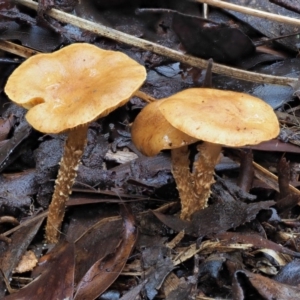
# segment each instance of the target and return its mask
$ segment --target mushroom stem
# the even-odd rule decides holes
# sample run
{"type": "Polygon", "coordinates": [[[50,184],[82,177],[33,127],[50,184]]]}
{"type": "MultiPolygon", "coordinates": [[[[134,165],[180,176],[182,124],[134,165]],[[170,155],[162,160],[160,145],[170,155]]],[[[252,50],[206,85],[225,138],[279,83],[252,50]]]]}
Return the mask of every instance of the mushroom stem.
{"type": "Polygon", "coordinates": [[[207,202],[211,192],[211,184],[215,183],[214,176],[214,169],[219,160],[222,147],[220,144],[216,144],[207,142],[203,142],[203,143],[197,146],[198,153],[198,159],[195,160],[193,167],[193,175],[195,192],[198,197],[197,201],[197,205],[192,203],[192,208],[196,208],[198,210],[205,208],[207,206],[207,202]]]}
{"type": "Polygon", "coordinates": [[[72,191],[72,187],[76,177],[78,168],[86,143],[88,125],[83,125],[71,130],[70,130],[65,144],[63,157],[60,162],[60,167],[57,178],[55,182],[55,189],[53,194],[51,203],[49,207],[49,211],[46,228],[46,240],[50,243],[57,243],[60,235],[60,229],[63,219],[65,211],[65,205],[72,191]]]}
{"type": "Polygon", "coordinates": [[[182,146],[184,147],[176,148],[171,150],[172,166],[172,173],[175,180],[180,199],[181,203],[181,218],[185,220],[189,220],[190,215],[188,214],[191,210],[191,205],[194,201],[194,188],[192,174],[189,169],[189,155],[188,146],[182,146]]]}
{"type": "Polygon", "coordinates": [[[197,160],[194,163],[194,168],[193,173],[190,172],[189,167],[189,152],[187,146],[171,150],[172,160],[172,173],[176,182],[181,202],[181,211],[180,218],[184,220],[190,220],[193,214],[197,211],[202,209],[207,206],[207,201],[210,195],[210,188],[212,183],[214,183],[214,168],[218,161],[221,152],[222,146],[220,145],[207,142],[204,142],[196,148],[199,152],[197,160]]]}

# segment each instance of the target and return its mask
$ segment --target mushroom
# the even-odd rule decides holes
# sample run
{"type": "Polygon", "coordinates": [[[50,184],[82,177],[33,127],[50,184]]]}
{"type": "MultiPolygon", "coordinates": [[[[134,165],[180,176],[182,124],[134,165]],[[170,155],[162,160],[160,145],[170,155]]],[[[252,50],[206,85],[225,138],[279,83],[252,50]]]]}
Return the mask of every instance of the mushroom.
{"type": "Polygon", "coordinates": [[[172,172],[177,185],[182,208],[180,217],[185,220],[189,220],[194,212],[205,207],[210,194],[210,187],[214,180],[214,168],[218,161],[223,145],[234,147],[257,144],[263,141],[271,139],[277,136],[279,132],[279,124],[276,116],[271,107],[261,99],[242,93],[204,88],[192,88],[180,92],[167,98],[162,99],[147,105],[136,118],[132,126],[132,139],[137,148],[146,155],[152,156],[164,149],[171,149],[172,163],[172,172]],[[198,156],[194,163],[192,174],[189,169],[189,156],[188,145],[200,140],[204,142],[197,146],[198,156]]]}
{"type": "Polygon", "coordinates": [[[65,210],[65,204],[71,193],[72,186],[76,177],[77,171],[86,143],[87,132],[89,123],[108,114],[115,109],[125,104],[143,83],[146,77],[145,68],[126,55],[120,52],[103,50],[90,44],[79,43],[68,46],[51,54],[38,54],[28,59],[15,70],[9,78],[4,90],[11,100],[29,110],[26,115],[26,119],[35,129],[44,133],[56,133],[67,132],[68,136],[64,148],[64,154],[60,163],[60,169],[55,184],[55,189],[50,206],[46,228],[46,240],[51,243],[56,243],[59,237],[59,233],[65,210]]]}

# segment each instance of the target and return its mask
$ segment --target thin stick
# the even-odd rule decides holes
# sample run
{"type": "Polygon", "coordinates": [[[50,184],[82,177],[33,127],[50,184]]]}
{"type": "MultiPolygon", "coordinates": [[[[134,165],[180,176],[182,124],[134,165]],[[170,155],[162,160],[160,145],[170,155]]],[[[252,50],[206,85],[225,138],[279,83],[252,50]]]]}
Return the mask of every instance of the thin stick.
{"type": "Polygon", "coordinates": [[[7,52],[17,55],[24,58],[27,58],[33,55],[38,53],[38,51],[33,50],[27,47],[22,46],[14,43],[12,42],[0,40],[0,49],[7,52]]]}
{"type": "Polygon", "coordinates": [[[48,213],[48,210],[39,214],[34,217],[27,220],[23,222],[19,225],[7,231],[2,234],[3,236],[7,236],[20,229],[21,228],[26,226],[32,223],[41,218],[43,218],[47,217],[48,213]]]}
{"type": "MultiPolygon", "coordinates": [[[[149,41],[144,40],[130,35],[84,19],[63,12],[52,8],[47,14],[61,22],[69,24],[119,42],[161,55],[197,68],[205,69],[209,62],[206,60],[194,57],[149,41]]],[[[242,70],[230,67],[215,63],[212,69],[213,73],[221,74],[243,80],[260,83],[265,83],[283,85],[288,85],[293,82],[297,82],[297,78],[284,77],[261,74],[242,70]]],[[[29,0],[14,0],[18,3],[36,10],[38,5],[36,2],[29,0]]]]}
{"type": "Polygon", "coordinates": [[[291,18],[262,11],[234,4],[233,4],[218,0],[193,0],[200,3],[205,3],[212,6],[235,11],[251,15],[256,17],[265,18],[274,21],[282,23],[300,26],[300,19],[291,18]]]}
{"type": "Polygon", "coordinates": [[[135,92],[134,95],[135,96],[149,103],[157,101],[158,99],[155,98],[139,90],[135,92]]]}
{"type": "MultiPolygon", "coordinates": [[[[269,171],[260,165],[254,162],[253,161],[254,172],[255,176],[267,184],[274,189],[279,192],[278,177],[274,174],[269,171]]],[[[290,184],[289,183],[289,188],[290,192],[300,195],[300,191],[296,188],[290,184]]]]}

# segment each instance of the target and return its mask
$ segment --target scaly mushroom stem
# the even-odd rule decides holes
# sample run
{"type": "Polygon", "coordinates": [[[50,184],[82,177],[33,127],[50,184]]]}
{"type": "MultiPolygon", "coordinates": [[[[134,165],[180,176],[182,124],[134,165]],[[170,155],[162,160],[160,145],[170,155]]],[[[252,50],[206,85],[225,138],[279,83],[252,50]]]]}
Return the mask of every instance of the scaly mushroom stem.
{"type": "Polygon", "coordinates": [[[172,173],[176,183],[181,203],[181,218],[185,220],[189,220],[190,215],[187,215],[190,210],[190,206],[193,201],[194,196],[194,190],[192,174],[189,169],[189,152],[187,146],[182,146],[184,147],[176,148],[171,150],[172,166],[172,173]]]}
{"type": "Polygon", "coordinates": [[[72,191],[72,187],[76,177],[78,168],[86,143],[88,125],[84,125],[71,130],[70,130],[65,144],[63,157],[60,162],[60,167],[55,184],[55,189],[53,194],[51,203],[49,207],[49,211],[46,228],[46,240],[50,243],[57,243],[60,235],[60,229],[63,219],[65,211],[65,205],[72,191]]]}
{"type": "Polygon", "coordinates": [[[193,204],[191,207],[194,211],[189,213],[195,212],[195,210],[199,210],[204,208],[207,206],[207,202],[211,192],[211,186],[214,182],[214,169],[219,160],[222,147],[221,145],[207,142],[203,142],[203,143],[197,146],[198,153],[198,159],[195,160],[193,168],[193,174],[195,193],[198,195],[197,204],[193,204]]]}
{"type": "Polygon", "coordinates": [[[181,211],[180,218],[184,220],[190,220],[192,216],[195,212],[204,208],[207,206],[207,201],[210,195],[210,188],[212,183],[214,183],[214,168],[218,161],[221,152],[222,146],[220,145],[207,142],[204,142],[197,147],[199,154],[198,158],[194,163],[194,168],[193,173],[190,172],[189,167],[189,154],[188,147],[186,146],[171,150],[172,162],[172,173],[176,183],[181,202],[181,211]]]}

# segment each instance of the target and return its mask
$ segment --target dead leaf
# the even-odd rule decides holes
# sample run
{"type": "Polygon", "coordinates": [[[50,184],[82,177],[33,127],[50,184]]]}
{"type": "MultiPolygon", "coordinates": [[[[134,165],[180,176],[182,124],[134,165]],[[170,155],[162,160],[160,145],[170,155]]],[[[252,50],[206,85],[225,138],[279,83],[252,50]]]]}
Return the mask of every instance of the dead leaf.
{"type": "Polygon", "coordinates": [[[42,299],[46,300],[61,299],[72,299],[74,282],[74,244],[66,242],[62,242],[56,246],[47,254],[40,259],[39,263],[39,267],[34,270],[34,281],[19,291],[4,298],[6,300],[38,300],[42,299]]]}
{"type": "MultiPolygon", "coordinates": [[[[8,279],[11,277],[13,270],[18,264],[20,260],[26,251],[29,245],[32,241],[40,227],[44,219],[40,219],[27,226],[22,227],[11,236],[11,243],[7,246],[6,251],[1,253],[0,268],[4,276],[8,279]]],[[[0,293],[0,297],[5,295],[0,293]]]]}
{"type": "Polygon", "coordinates": [[[25,139],[28,137],[32,130],[31,126],[24,120],[25,121],[22,121],[20,125],[16,128],[12,138],[11,138],[1,147],[0,158],[0,171],[4,170],[11,162],[15,160],[18,154],[17,150],[25,139]]]}
{"type": "Polygon", "coordinates": [[[253,299],[259,299],[272,300],[277,299],[292,300],[296,300],[300,298],[300,289],[289,285],[280,283],[259,274],[255,274],[244,270],[242,271],[238,271],[234,274],[233,289],[233,300],[244,300],[249,299],[247,295],[252,294],[253,299]]]}
{"type": "Polygon", "coordinates": [[[281,283],[287,284],[293,286],[299,286],[300,284],[300,279],[299,275],[300,269],[300,260],[293,260],[282,268],[279,272],[273,279],[281,283]]]}
{"type": "MultiPolygon", "coordinates": [[[[76,252],[75,284],[78,284],[92,265],[110,254],[113,254],[120,243],[122,231],[122,222],[121,218],[117,216],[118,217],[112,217],[104,218],[90,226],[86,231],[84,229],[86,222],[80,218],[75,218],[74,223],[72,221],[68,235],[69,239],[73,240],[75,235],[78,239],[75,246],[76,252]],[[93,248],[93,252],[89,250],[93,248]],[[85,231],[82,233],[81,233],[83,229],[85,231]],[[80,237],[78,238],[78,232],[80,237]]],[[[93,215],[89,214],[92,220],[95,218],[93,215]]]]}
{"type": "Polygon", "coordinates": [[[137,295],[138,296],[145,285],[147,281],[148,280],[144,280],[143,282],[136,286],[132,289],[123,295],[119,300],[131,300],[136,299],[137,295]]]}
{"type": "Polygon", "coordinates": [[[162,213],[153,212],[165,225],[177,231],[185,230],[186,234],[194,236],[201,237],[225,231],[231,228],[235,228],[254,219],[259,211],[263,209],[267,209],[276,203],[273,201],[268,201],[246,204],[240,201],[227,201],[225,202],[213,204],[202,210],[195,213],[191,222],[182,221],[178,217],[161,214],[162,213]]]}
{"type": "Polygon", "coordinates": [[[143,264],[145,268],[145,278],[147,281],[145,288],[147,296],[150,300],[154,299],[157,294],[167,275],[173,270],[174,266],[172,259],[168,253],[170,251],[167,247],[155,246],[147,248],[142,252],[143,264]]]}
{"type": "MultiPolygon", "coordinates": [[[[229,14],[233,15],[240,20],[248,24],[255,29],[260,32],[265,36],[271,38],[275,38],[280,36],[284,34],[292,34],[298,32],[299,28],[295,25],[283,24],[279,22],[275,22],[266,18],[262,18],[229,10],[226,10],[229,14]]],[[[290,11],[277,5],[273,4],[268,1],[260,0],[259,1],[253,0],[248,0],[245,5],[250,8],[256,9],[269,12],[278,15],[283,15],[287,17],[294,18],[299,18],[299,14],[290,11]]],[[[298,50],[296,45],[300,42],[300,38],[298,35],[294,35],[294,36],[278,40],[277,42],[294,51],[298,50]]],[[[240,0],[229,0],[229,2],[234,4],[241,5],[240,0]]]]}
{"type": "Polygon", "coordinates": [[[247,36],[240,30],[236,28],[232,28],[224,24],[218,24],[209,20],[200,18],[193,16],[185,15],[178,13],[174,13],[172,25],[173,28],[188,53],[206,59],[211,58],[215,61],[225,63],[236,63],[243,58],[251,55],[255,52],[255,47],[250,38],[247,36]]]}
{"type": "Polygon", "coordinates": [[[88,271],[83,277],[77,286],[77,290],[75,295],[74,300],[88,300],[97,298],[100,295],[115,281],[124,267],[129,256],[135,244],[137,237],[137,232],[134,221],[133,215],[129,212],[127,208],[122,208],[123,222],[124,229],[123,232],[123,238],[120,244],[116,249],[115,253],[109,255],[104,258],[97,261],[88,271]]]}
{"type": "Polygon", "coordinates": [[[36,176],[35,170],[30,169],[20,173],[0,174],[0,202],[3,207],[15,208],[19,208],[21,210],[25,208],[25,207],[29,207],[32,201],[31,196],[35,194],[37,191],[38,186],[35,180],[36,176]]]}
{"type": "Polygon", "coordinates": [[[2,141],[6,139],[10,131],[14,125],[16,120],[15,119],[14,115],[11,115],[9,118],[5,119],[0,119],[0,141],[2,141]]]}

